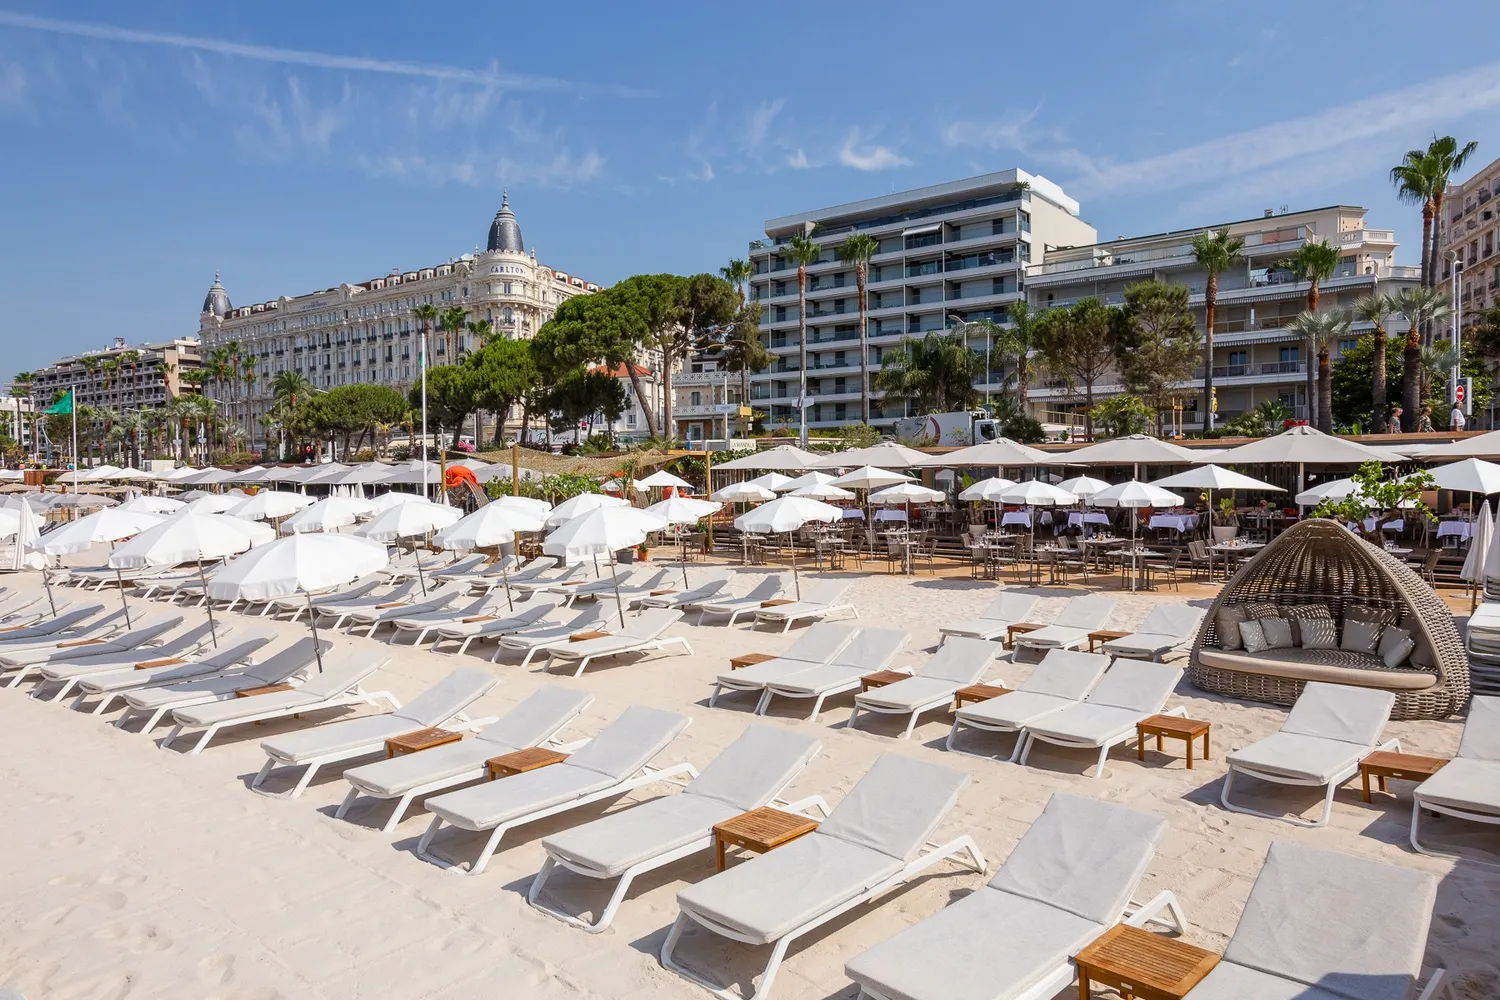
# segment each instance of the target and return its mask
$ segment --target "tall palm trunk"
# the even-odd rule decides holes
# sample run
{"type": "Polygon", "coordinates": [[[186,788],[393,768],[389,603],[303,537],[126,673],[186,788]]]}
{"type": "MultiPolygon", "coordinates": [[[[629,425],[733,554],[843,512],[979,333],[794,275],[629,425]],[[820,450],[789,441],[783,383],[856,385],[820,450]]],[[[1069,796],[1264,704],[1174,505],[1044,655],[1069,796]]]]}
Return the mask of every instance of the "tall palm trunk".
{"type": "MultiPolygon", "coordinates": [[[[1315,362],[1318,346],[1309,338],[1305,343],[1307,418],[1310,424],[1315,424],[1320,420],[1321,408],[1318,398],[1319,377],[1315,362]]],[[[1307,298],[1309,312],[1317,313],[1319,299],[1319,290],[1317,282],[1311,282],[1307,298]]]]}
{"type": "Polygon", "coordinates": [[[1204,430],[1212,430],[1214,421],[1213,396],[1214,333],[1216,317],[1217,295],[1217,274],[1211,271],[1208,275],[1205,290],[1204,407],[1204,430]]]}
{"type": "Polygon", "coordinates": [[[1382,325],[1377,322],[1374,328],[1372,387],[1372,417],[1371,426],[1372,432],[1379,433],[1384,415],[1386,404],[1387,387],[1386,370],[1388,345],[1386,335],[1382,325]]]}
{"type": "Polygon", "coordinates": [[[1332,405],[1330,351],[1327,345],[1323,344],[1319,349],[1317,362],[1319,391],[1318,428],[1325,433],[1332,434],[1334,429],[1332,405]]]}
{"type": "Polygon", "coordinates": [[[861,404],[862,422],[868,426],[870,419],[869,374],[867,332],[867,265],[860,261],[856,266],[856,276],[859,316],[858,325],[861,383],[861,404]]]}
{"type": "Polygon", "coordinates": [[[798,271],[799,319],[799,388],[798,405],[799,447],[807,448],[806,407],[807,384],[806,313],[806,265],[799,263],[798,271]]]}
{"type": "Polygon", "coordinates": [[[1403,354],[1402,398],[1401,403],[1403,410],[1403,430],[1410,432],[1414,431],[1418,417],[1421,395],[1421,338],[1420,329],[1414,325],[1408,334],[1403,354]]]}
{"type": "Polygon", "coordinates": [[[1440,222],[1444,193],[1440,188],[1434,192],[1431,205],[1431,217],[1429,222],[1428,213],[1424,207],[1424,230],[1430,230],[1430,237],[1424,235],[1430,244],[1431,248],[1423,265],[1423,281],[1428,288],[1437,286],[1438,257],[1435,245],[1437,227],[1440,222]]]}

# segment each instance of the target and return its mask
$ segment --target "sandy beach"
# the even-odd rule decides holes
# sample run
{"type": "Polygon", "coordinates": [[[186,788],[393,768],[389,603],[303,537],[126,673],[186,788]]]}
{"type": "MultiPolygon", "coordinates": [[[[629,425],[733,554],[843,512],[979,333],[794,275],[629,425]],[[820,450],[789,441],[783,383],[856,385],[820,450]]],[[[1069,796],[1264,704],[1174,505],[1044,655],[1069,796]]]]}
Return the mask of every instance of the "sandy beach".
{"type": "MultiPolygon", "coordinates": [[[[333,766],[296,801],[250,791],[249,782],[264,759],[260,739],[369,710],[346,710],[226,731],[200,757],[158,749],[155,739],[115,729],[99,718],[28,698],[26,686],[0,690],[0,951],[0,984],[37,998],[435,998],[492,996],[550,998],[698,998],[705,992],[661,968],[656,955],[676,911],[675,892],[713,873],[711,851],[678,862],[638,879],[609,931],[591,936],[529,908],[524,895],[542,862],[544,835],[674,789],[660,784],[509,833],[485,873],[471,878],[418,860],[412,850],[430,817],[416,807],[392,835],[379,833],[391,804],[362,799],[344,822],[332,816],[347,787],[333,766]]],[[[931,712],[908,742],[895,739],[904,723],[885,716],[845,729],[852,696],[836,698],[816,723],[801,718],[805,705],[776,703],[768,720],[756,720],[746,694],[706,707],[713,678],[734,654],[785,649],[797,635],[711,625],[678,625],[694,654],[598,664],[578,680],[486,661],[490,648],[457,658],[358,637],[336,641],[388,651],[391,661],[368,686],[407,700],[459,664],[493,670],[501,681],[470,713],[498,715],[544,684],[586,688],[596,699],[566,735],[590,736],[632,703],[684,712],[694,721],[656,761],[702,766],[751,724],[792,727],[818,736],[823,751],[787,790],[792,797],[821,793],[834,805],[882,753],[910,755],[966,772],[972,779],[937,836],[974,835],[994,872],[1055,790],[1089,795],[1155,812],[1172,826],[1143,882],[1140,897],[1171,888],[1186,906],[1191,942],[1222,950],[1273,838],[1294,841],[1430,872],[1442,878],[1425,964],[1449,969],[1455,997],[1500,997],[1500,868],[1415,855],[1406,843],[1411,785],[1400,782],[1366,805],[1356,780],[1339,791],[1330,826],[1316,830],[1224,811],[1218,804],[1225,752],[1276,731],[1284,710],[1210,697],[1184,681],[1170,703],[1213,723],[1213,757],[1188,772],[1178,742],[1138,762],[1133,742],[1114,751],[1104,778],[1084,776],[1095,755],[1042,747],[1025,767],[944,752],[951,716],[931,712]]],[[[777,979],[777,997],[853,998],[843,962],[982,884],[987,877],[944,863],[876,905],[857,909],[794,944],[777,979]]],[[[996,584],[965,579],[890,576],[870,566],[850,592],[863,622],[911,634],[894,663],[918,665],[938,643],[938,625],[973,616],[995,595],[996,584]]],[[[689,934],[679,956],[741,990],[762,967],[766,953],[689,934]]],[[[1462,722],[1391,722],[1386,732],[1409,750],[1451,757],[1458,745],[1462,722]]],[[[1500,837],[1494,830],[1440,819],[1431,825],[1433,839],[1500,860],[1500,837]]],[[[559,873],[547,890],[558,904],[586,912],[603,904],[609,887],[559,873]]],[[[1111,627],[1137,624],[1158,600],[1209,601],[1169,592],[1120,596],[1111,627]]],[[[447,830],[434,845],[446,855],[472,858],[483,838],[447,830]]],[[[1321,794],[1281,789],[1256,801],[1310,811],[1321,794]]],[[[1077,589],[1040,587],[1037,619],[1050,620],[1077,589]]],[[[1005,653],[990,676],[1015,684],[1031,670],[1005,653]]],[[[306,636],[306,625],[256,619],[286,638],[306,636]]],[[[266,785],[273,794],[290,788],[289,772],[279,772],[266,785]]],[[[994,754],[1008,756],[1012,742],[996,737],[994,754]]],[[[21,588],[40,585],[29,575],[6,581],[21,588]]]]}

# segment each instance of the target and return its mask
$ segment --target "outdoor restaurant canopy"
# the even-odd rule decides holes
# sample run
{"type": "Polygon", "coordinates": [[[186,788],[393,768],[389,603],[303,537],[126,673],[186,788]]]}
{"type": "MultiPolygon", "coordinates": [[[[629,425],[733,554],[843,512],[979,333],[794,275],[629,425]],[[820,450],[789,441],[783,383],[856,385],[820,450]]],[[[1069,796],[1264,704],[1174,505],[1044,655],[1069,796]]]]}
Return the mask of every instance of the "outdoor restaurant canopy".
{"type": "Polygon", "coordinates": [[[1148,435],[1135,434],[1099,442],[1065,454],[1052,456],[1049,464],[1114,466],[1163,465],[1195,464],[1200,460],[1193,450],[1148,435]]]}
{"type": "Polygon", "coordinates": [[[769,449],[718,464],[713,465],[712,469],[775,471],[787,472],[792,471],[801,471],[809,468],[809,463],[821,457],[791,445],[780,445],[769,449]]]}
{"type": "Polygon", "coordinates": [[[894,469],[902,469],[922,466],[930,456],[895,442],[882,442],[873,446],[845,451],[819,457],[809,467],[818,469],[851,468],[866,466],[894,469]]]}
{"type": "Polygon", "coordinates": [[[1154,481],[1153,486],[1177,488],[1183,487],[1214,490],[1253,490],[1283,492],[1282,488],[1212,464],[1208,464],[1154,481]]]}
{"type": "Polygon", "coordinates": [[[1215,459],[1222,464],[1263,464],[1284,463],[1301,465],[1310,464],[1358,464],[1368,461],[1389,461],[1387,455],[1370,447],[1348,439],[1325,434],[1307,425],[1298,425],[1275,436],[1254,441],[1219,453],[1215,459]]]}
{"type": "Polygon", "coordinates": [[[1023,466],[1057,464],[1057,458],[1045,452],[1003,437],[995,440],[962,448],[948,453],[927,455],[918,463],[918,467],[944,467],[951,468],[1023,466]]]}

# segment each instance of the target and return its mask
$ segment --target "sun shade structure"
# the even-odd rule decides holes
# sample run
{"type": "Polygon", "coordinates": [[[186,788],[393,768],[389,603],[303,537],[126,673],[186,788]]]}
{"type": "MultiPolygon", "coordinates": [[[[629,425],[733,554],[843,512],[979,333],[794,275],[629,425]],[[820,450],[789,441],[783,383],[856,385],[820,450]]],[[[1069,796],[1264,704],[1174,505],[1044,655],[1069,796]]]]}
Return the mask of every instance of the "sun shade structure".
{"type": "Polygon", "coordinates": [[[375,541],[388,542],[396,539],[422,536],[455,523],[464,515],[460,509],[437,504],[418,498],[416,502],[398,504],[379,513],[360,529],[358,533],[375,541]]]}
{"type": "Polygon", "coordinates": [[[911,481],[915,478],[905,473],[869,466],[864,466],[831,480],[831,485],[849,489],[860,489],[869,490],[892,486],[904,482],[911,481]]]}
{"type": "Polygon", "coordinates": [[[1118,466],[1148,464],[1164,465],[1171,464],[1190,464],[1198,460],[1192,450],[1148,435],[1134,434],[1098,442],[1064,454],[1049,456],[1052,464],[1118,466]]]}
{"type": "MultiPolygon", "coordinates": [[[[101,543],[112,543],[128,538],[163,522],[164,517],[142,511],[128,511],[122,508],[102,509],[56,529],[39,538],[32,548],[51,557],[84,552],[101,543]]],[[[132,625],[124,586],[119,587],[127,628],[132,625]]],[[[116,580],[120,582],[120,572],[116,570],[116,580]]],[[[16,513],[8,510],[3,513],[16,513]]]]}
{"type": "Polygon", "coordinates": [[[607,555],[610,560],[611,574],[621,625],[624,629],[623,602],[619,593],[614,552],[642,545],[649,533],[666,528],[668,521],[659,515],[625,505],[600,507],[581,513],[564,524],[550,535],[543,544],[543,554],[559,557],[569,564],[585,558],[607,555]]]}
{"type": "Polygon", "coordinates": [[[181,510],[186,506],[184,502],[171,498],[154,496],[143,494],[125,502],[119,506],[119,510],[139,511],[158,514],[171,514],[181,510]]]}
{"type": "MultiPolygon", "coordinates": [[[[1152,485],[1132,480],[1124,483],[1109,487],[1093,495],[1090,501],[1092,505],[1104,507],[1123,507],[1132,509],[1131,526],[1131,551],[1135,550],[1138,518],[1134,510],[1146,507],[1173,507],[1181,504],[1184,500],[1181,496],[1152,485]]],[[[1132,594],[1136,589],[1140,562],[1132,554],[1131,565],[1131,584],[1132,594]]]]}
{"type": "Polygon", "coordinates": [[[1215,462],[1234,465],[1283,463],[1290,464],[1358,464],[1368,461],[1388,461],[1388,456],[1373,448],[1347,439],[1325,434],[1309,426],[1299,425],[1280,434],[1226,450],[1215,456],[1215,462]]]}
{"type": "Polygon", "coordinates": [[[1500,431],[1493,431],[1442,445],[1421,449],[1415,453],[1429,460],[1458,459],[1467,457],[1488,458],[1500,458],[1500,431]]]}
{"type": "Polygon", "coordinates": [[[847,468],[870,466],[879,468],[902,469],[922,466],[931,456],[927,454],[891,441],[886,441],[870,447],[850,450],[821,457],[807,467],[816,469],[847,468]]]}
{"type": "Polygon", "coordinates": [[[873,505],[888,505],[938,503],[943,501],[947,496],[943,492],[913,483],[901,483],[870,494],[867,501],[873,505]]]}
{"type": "Polygon", "coordinates": [[[837,500],[853,500],[857,495],[848,490],[829,484],[811,484],[790,491],[785,495],[805,497],[822,501],[837,500]]]}
{"type": "Polygon", "coordinates": [[[723,488],[711,495],[711,499],[726,502],[756,502],[773,500],[776,496],[775,491],[747,482],[733,483],[723,488]]]}
{"type": "Polygon", "coordinates": [[[690,490],[694,489],[692,484],[681,478],[663,469],[656,472],[638,481],[637,485],[643,488],[665,488],[672,487],[690,490]]]}
{"type": "Polygon", "coordinates": [[[961,448],[951,452],[941,454],[925,455],[916,467],[944,467],[949,468],[992,467],[1001,468],[1014,466],[1019,467],[1038,465],[1058,464],[1058,457],[1006,438],[1000,438],[993,441],[961,448]]]}
{"type": "Polygon", "coordinates": [[[265,490],[244,500],[224,512],[232,516],[253,520],[272,520],[289,516],[315,503],[314,498],[302,494],[265,490]]]}
{"type": "Polygon", "coordinates": [[[972,501],[997,502],[999,497],[1004,491],[1017,485],[1014,481],[997,477],[992,477],[975,482],[958,495],[959,500],[972,501]]]}
{"type": "Polygon", "coordinates": [[[831,484],[836,477],[829,473],[814,470],[790,480],[784,487],[785,492],[793,492],[814,485],[822,485],[831,484]]]}
{"type": "Polygon", "coordinates": [[[1086,476],[1079,476],[1057,483],[1058,488],[1068,491],[1085,500],[1110,487],[1109,482],[1086,476]]]}
{"type": "Polygon", "coordinates": [[[492,505],[497,505],[503,508],[528,512],[544,520],[549,516],[552,510],[552,505],[543,499],[508,495],[504,495],[492,501],[492,505]]]}
{"type": "MultiPolygon", "coordinates": [[[[841,509],[806,497],[785,496],[764,504],[736,518],[734,524],[741,531],[747,533],[788,533],[796,531],[809,522],[828,523],[840,523],[844,514],[841,509]]],[[[792,554],[792,563],[797,599],[801,600],[800,581],[793,547],[792,554]]]]}
{"type": "Polygon", "coordinates": [[[554,507],[548,515],[546,521],[547,526],[554,527],[561,525],[580,515],[600,508],[629,506],[629,502],[621,498],[595,493],[584,493],[573,497],[554,507]]]}
{"type": "Polygon", "coordinates": [[[331,496],[317,501],[289,517],[280,526],[285,530],[298,533],[332,531],[355,523],[358,518],[372,516],[377,510],[376,505],[370,501],[355,497],[331,496]]]}
{"type": "MultiPolygon", "coordinates": [[[[537,532],[543,529],[545,514],[491,503],[464,517],[433,535],[433,543],[441,548],[464,552],[499,546],[513,542],[517,532],[537,532]]],[[[502,562],[501,576],[506,592],[508,609],[515,610],[507,570],[502,562]]]]}
{"type": "Polygon", "coordinates": [[[791,445],[782,445],[712,466],[714,470],[753,470],[786,472],[804,470],[810,467],[810,463],[822,457],[791,445]]]}
{"type": "Polygon", "coordinates": [[[791,477],[772,471],[748,481],[751,485],[756,485],[776,492],[788,487],[793,480],[791,477]]]}
{"type": "Polygon", "coordinates": [[[1221,467],[1215,464],[1208,464],[1154,481],[1151,485],[1166,488],[1194,488],[1212,490],[1247,490],[1285,492],[1282,488],[1221,467]]]}
{"type": "Polygon", "coordinates": [[[1468,458],[1448,465],[1444,465],[1430,470],[1438,488],[1487,495],[1500,493],[1500,465],[1474,458],[1468,458]]]}

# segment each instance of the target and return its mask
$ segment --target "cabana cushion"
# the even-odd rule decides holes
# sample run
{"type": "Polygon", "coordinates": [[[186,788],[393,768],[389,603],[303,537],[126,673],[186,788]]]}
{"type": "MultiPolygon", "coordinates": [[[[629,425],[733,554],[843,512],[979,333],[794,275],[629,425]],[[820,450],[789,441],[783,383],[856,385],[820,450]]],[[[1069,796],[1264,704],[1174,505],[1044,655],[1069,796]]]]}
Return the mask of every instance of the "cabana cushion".
{"type": "Polygon", "coordinates": [[[1379,657],[1345,650],[1301,648],[1267,649],[1253,655],[1242,652],[1230,652],[1209,648],[1198,650],[1197,662],[1219,669],[1279,677],[1297,681],[1320,681],[1393,690],[1419,691],[1434,687],[1440,678],[1435,674],[1424,670],[1387,668],[1379,657]]]}

